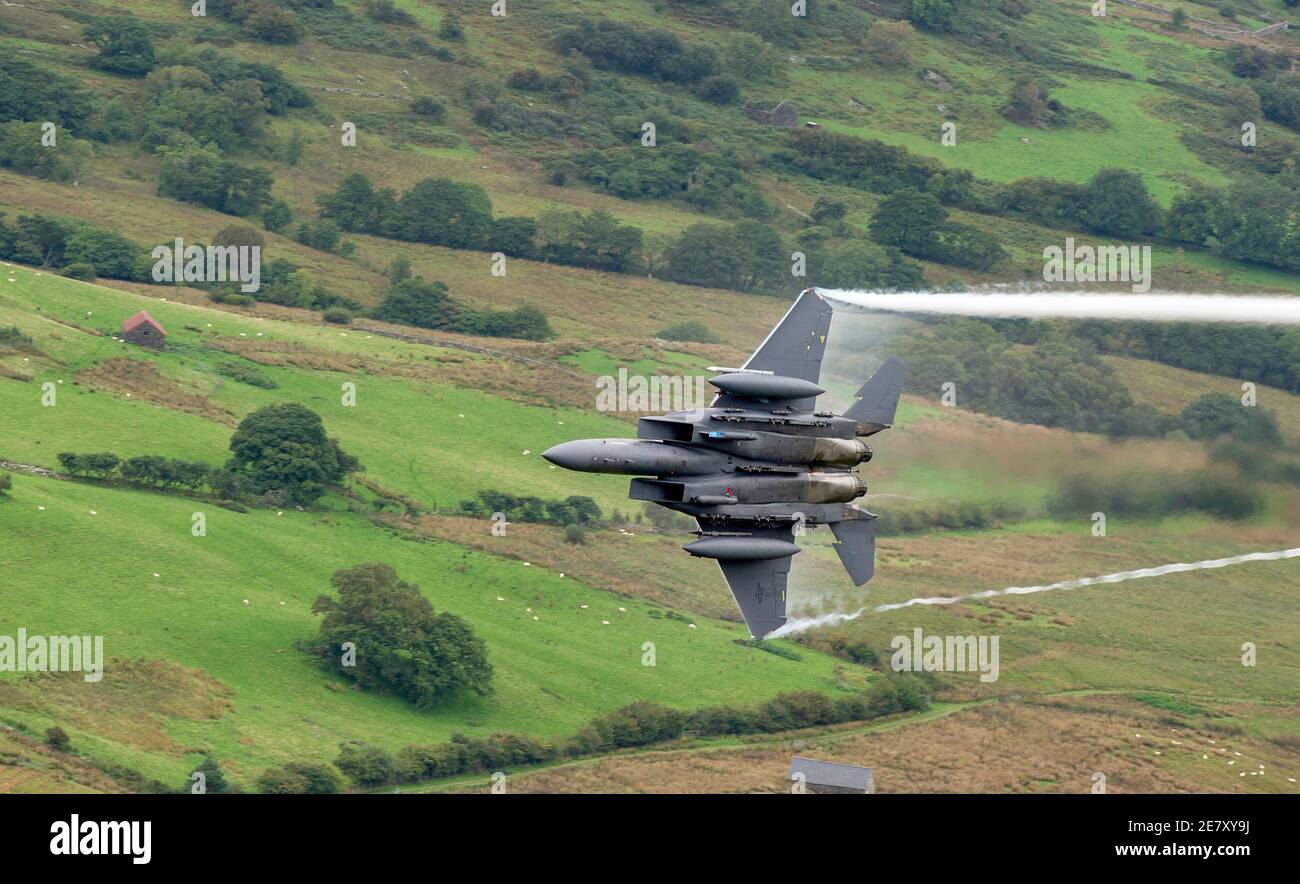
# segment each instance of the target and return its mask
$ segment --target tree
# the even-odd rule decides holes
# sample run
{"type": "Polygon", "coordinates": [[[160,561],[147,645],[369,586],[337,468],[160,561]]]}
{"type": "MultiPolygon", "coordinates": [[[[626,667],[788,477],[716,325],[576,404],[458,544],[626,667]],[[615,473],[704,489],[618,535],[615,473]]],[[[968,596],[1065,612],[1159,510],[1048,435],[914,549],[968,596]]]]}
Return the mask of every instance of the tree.
{"type": "Polygon", "coordinates": [[[1053,120],[1054,112],[1048,101],[1048,92],[1030,77],[1020,77],[1013,84],[1008,96],[1008,101],[1002,110],[1003,115],[1024,126],[1035,127],[1045,126],[1053,120]]]}
{"type": "Polygon", "coordinates": [[[828,252],[815,267],[818,285],[839,288],[898,289],[917,289],[924,281],[920,265],[905,258],[896,248],[884,247],[862,240],[852,240],[828,252]]]}
{"type": "Polygon", "coordinates": [[[510,256],[532,258],[536,252],[537,221],[527,217],[508,217],[494,220],[488,248],[510,256]]]}
{"type": "Polygon", "coordinates": [[[378,229],[379,221],[375,214],[375,193],[372,183],[365,175],[355,172],[343,178],[335,192],[318,195],[316,201],[321,211],[321,217],[333,219],[342,230],[352,232],[373,232],[378,229]]]}
{"type": "Polygon", "coordinates": [[[1245,406],[1236,398],[1227,394],[1205,394],[1184,408],[1182,416],[1184,430],[1194,439],[1213,439],[1224,434],[1235,434],[1251,440],[1266,441],[1278,441],[1279,435],[1276,418],[1272,413],[1258,408],[1245,406]]]}
{"type": "Polygon", "coordinates": [[[42,123],[9,122],[0,124],[0,167],[11,168],[21,173],[49,180],[64,182],[77,180],[91,157],[92,153],[89,143],[63,132],[58,133],[58,149],[51,149],[43,144],[42,123]]]}
{"type": "Polygon", "coordinates": [[[94,60],[95,66],[103,70],[137,76],[142,76],[152,70],[156,64],[154,48],[149,32],[144,25],[131,16],[113,16],[96,19],[85,30],[85,37],[101,50],[94,60]]]}
{"type": "MultiPolygon", "coordinates": [[[[227,780],[217,760],[209,756],[205,755],[194,772],[203,774],[204,793],[209,794],[223,794],[232,793],[237,791],[227,780]]],[[[187,781],[185,787],[187,791],[193,786],[193,779],[187,781]]]]}
{"type": "Polygon", "coordinates": [[[245,417],[230,440],[230,448],[234,455],[225,468],[242,474],[257,492],[282,491],[298,504],[309,504],[321,496],[328,488],[341,482],[345,475],[358,467],[356,460],[342,451],[335,440],[327,438],[321,417],[304,406],[292,402],[263,407],[245,417]]]}
{"type": "Polygon", "coordinates": [[[947,212],[935,196],[912,188],[904,188],[884,199],[878,206],[869,226],[872,237],[879,243],[896,246],[906,253],[924,257],[933,253],[936,247],[938,231],[947,219],[947,212]]]}
{"type": "Polygon", "coordinates": [[[892,21],[882,18],[877,18],[872,23],[868,33],[865,48],[867,56],[876,63],[886,68],[906,68],[912,66],[916,48],[916,33],[912,25],[905,21],[892,21]]]}
{"type": "MultiPolygon", "coordinates": [[[[327,668],[365,688],[392,692],[425,709],[467,690],[482,695],[490,693],[493,670],[487,659],[485,644],[461,618],[447,612],[437,613],[416,585],[401,580],[392,567],[381,563],[368,563],[335,572],[330,579],[338,598],[322,594],[312,608],[325,616],[321,624],[322,644],[313,650],[327,668]],[[343,665],[343,643],[352,643],[355,653],[354,665],[343,665]]],[[[341,770],[348,772],[343,763],[336,763],[341,770]]]]}
{"type": "Polygon", "coordinates": [[[114,232],[91,226],[82,226],[70,235],[66,241],[64,260],[69,263],[84,263],[93,265],[97,274],[102,277],[130,280],[136,278],[138,265],[143,251],[137,244],[114,232]]]}
{"type": "Polygon", "coordinates": [[[734,289],[744,291],[777,289],[784,280],[785,260],[788,254],[775,230],[769,226],[755,221],[742,221],[730,226],[707,223],[696,224],[684,231],[669,252],[664,275],[674,280],[690,284],[734,289]]]}
{"type": "Polygon", "coordinates": [[[911,21],[927,29],[938,31],[949,31],[954,27],[960,14],[966,10],[967,0],[907,0],[906,14],[911,21]]]}
{"type": "Polygon", "coordinates": [[[420,277],[412,279],[405,279],[390,286],[374,313],[375,318],[385,321],[425,328],[443,328],[450,320],[454,311],[454,305],[449,297],[446,285],[440,282],[429,282],[420,277]]]}
{"type": "Polygon", "coordinates": [[[398,239],[435,244],[460,249],[480,249],[488,242],[492,227],[491,204],[485,190],[479,185],[458,183],[445,178],[427,178],[407,190],[397,202],[385,224],[385,232],[398,239]]]}
{"type": "Polygon", "coordinates": [[[277,233],[283,230],[292,222],[293,217],[291,207],[284,200],[274,200],[262,211],[262,222],[266,230],[277,233]]]}
{"type": "Polygon", "coordinates": [[[1175,197],[1170,208],[1166,228],[1166,234],[1175,240],[1201,246],[1215,233],[1213,220],[1222,199],[1222,194],[1218,191],[1200,184],[1193,184],[1188,190],[1175,197]]]}
{"type": "Polygon", "coordinates": [[[391,283],[399,283],[411,277],[411,265],[409,259],[403,255],[399,255],[392,260],[385,274],[391,283]]]}
{"type": "Polygon", "coordinates": [[[213,244],[217,246],[254,246],[261,247],[265,245],[264,237],[257,229],[247,224],[234,223],[224,227],[216,233],[213,239],[213,244]]]}
{"type": "Polygon", "coordinates": [[[252,36],[265,42],[276,44],[295,44],[302,38],[302,28],[297,17],[290,9],[268,3],[258,5],[247,18],[244,24],[245,30],[252,36]]]}

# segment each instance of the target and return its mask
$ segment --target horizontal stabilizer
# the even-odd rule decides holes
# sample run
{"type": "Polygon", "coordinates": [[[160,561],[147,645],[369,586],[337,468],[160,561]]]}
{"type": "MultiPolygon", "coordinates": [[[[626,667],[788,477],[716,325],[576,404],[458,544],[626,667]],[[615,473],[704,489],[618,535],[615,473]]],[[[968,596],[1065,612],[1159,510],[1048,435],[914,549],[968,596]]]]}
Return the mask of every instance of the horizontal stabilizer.
{"type": "Polygon", "coordinates": [[[830,526],[838,542],[832,545],[855,585],[861,585],[870,580],[874,573],[874,555],[876,530],[874,518],[859,518],[830,523],[830,526]]]}
{"type": "Polygon", "coordinates": [[[889,357],[859,391],[852,406],[845,412],[844,416],[856,421],[858,435],[871,435],[893,425],[906,374],[906,367],[903,361],[896,357],[889,357]]]}

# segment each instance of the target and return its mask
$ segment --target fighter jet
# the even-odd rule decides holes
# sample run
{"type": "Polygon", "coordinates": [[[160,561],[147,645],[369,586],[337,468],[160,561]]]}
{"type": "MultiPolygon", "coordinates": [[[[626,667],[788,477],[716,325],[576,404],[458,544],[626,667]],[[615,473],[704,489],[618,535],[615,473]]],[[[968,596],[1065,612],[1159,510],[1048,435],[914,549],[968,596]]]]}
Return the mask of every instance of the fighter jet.
{"type": "Polygon", "coordinates": [[[571,470],[632,475],[630,499],[648,501],[695,517],[698,539],[683,547],[690,555],[717,560],[753,638],[763,638],[785,624],[787,579],[793,556],[801,551],[794,541],[807,527],[829,524],[836,538],[835,549],[854,584],[861,586],[874,575],[875,515],[852,504],[868,490],[853,468],[872,459],[872,450],[864,439],[893,425],[906,371],[902,361],[891,356],[857,393],[855,401],[842,416],[816,408],[817,397],[826,391],[818,385],[833,309],[814,289],[806,289],[746,363],[740,368],[709,368],[720,373],[709,382],[720,391],[709,407],[639,419],[636,439],[588,439],[559,444],[542,453],[545,460],[571,470]]]}

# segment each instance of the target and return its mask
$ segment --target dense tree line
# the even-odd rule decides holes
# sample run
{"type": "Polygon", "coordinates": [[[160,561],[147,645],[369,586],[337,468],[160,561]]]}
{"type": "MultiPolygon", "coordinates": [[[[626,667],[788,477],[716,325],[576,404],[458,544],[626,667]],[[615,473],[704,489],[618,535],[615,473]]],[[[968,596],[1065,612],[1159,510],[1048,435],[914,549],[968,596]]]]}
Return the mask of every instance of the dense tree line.
{"type": "Polygon", "coordinates": [[[197,491],[206,486],[213,473],[211,466],[201,462],[191,462],[154,455],[143,455],[123,459],[112,453],[84,453],[62,452],[57,455],[59,463],[67,473],[74,476],[104,479],[119,477],[129,484],[160,489],[197,491]]]}
{"type": "Polygon", "coordinates": [[[649,701],[638,701],[595,719],[571,737],[558,743],[503,732],[480,738],[456,734],[446,743],[404,746],[395,756],[381,748],[363,744],[343,744],[334,765],[360,787],[369,788],[400,783],[410,783],[480,771],[497,771],[513,766],[598,754],[670,741],[687,734],[707,736],[767,733],[872,719],[902,712],[925,710],[930,704],[930,689],[925,680],[911,673],[888,673],[873,680],[868,690],[831,698],[817,691],[788,691],[755,706],[713,706],[687,713],[649,701]]]}
{"type": "MultiPolygon", "coordinates": [[[[1137,404],[1111,368],[1098,357],[1103,350],[1136,345],[1125,332],[1103,323],[1069,323],[961,319],[938,322],[927,331],[907,338],[900,351],[910,366],[908,389],[929,399],[939,399],[945,382],[955,384],[956,405],[1010,420],[1120,436],[1161,436],[1179,430],[1194,439],[1211,440],[1228,435],[1240,441],[1281,442],[1276,415],[1265,407],[1245,407],[1237,398],[1223,394],[1206,394],[1188,405],[1180,414],[1163,414],[1150,406],[1137,404]]],[[[1156,341],[1168,334],[1189,356],[1201,341],[1212,349],[1200,370],[1226,369],[1229,364],[1208,362],[1225,354],[1233,342],[1211,342],[1213,329],[1186,325],[1125,324],[1133,333],[1149,332],[1156,341]]],[[[1267,345],[1281,338],[1295,342],[1295,333],[1251,329],[1254,340],[1265,346],[1250,353],[1245,337],[1236,340],[1248,361],[1270,352],[1267,345]]],[[[1149,359],[1170,358],[1171,352],[1139,350],[1138,355],[1149,359]]],[[[1236,370],[1222,372],[1240,378],[1238,362],[1236,370]]]]}
{"type": "Polygon", "coordinates": [[[519,522],[549,524],[558,526],[577,525],[591,526],[599,523],[602,515],[601,509],[591,497],[572,495],[562,500],[558,499],[547,500],[533,496],[520,496],[493,490],[480,491],[474,498],[461,501],[458,507],[461,513],[474,517],[489,517],[495,513],[501,512],[510,520],[519,522]]]}
{"type": "Polygon", "coordinates": [[[366,233],[406,241],[426,243],[455,248],[499,252],[507,255],[619,272],[637,269],[641,258],[642,240],[640,228],[620,224],[611,214],[599,210],[584,214],[575,210],[548,209],[537,219],[523,217],[493,218],[491,201],[482,187],[441,178],[426,178],[399,196],[391,188],[375,188],[366,176],[355,172],[347,176],[333,193],[321,194],[317,199],[322,218],[330,219],[345,231],[366,233]]]}
{"type": "Polygon", "coordinates": [[[1300,330],[1288,327],[1223,323],[1178,323],[1087,321],[1066,323],[1017,320],[998,320],[991,324],[1012,342],[1031,344],[1062,329],[1072,338],[1088,341],[1101,352],[1120,354],[1163,363],[1191,370],[1270,385],[1294,392],[1300,392],[1300,330]]]}
{"type": "MultiPolygon", "coordinates": [[[[773,216],[773,210],[734,154],[724,151],[708,153],[687,145],[670,141],[649,149],[640,146],[581,151],[549,165],[554,170],[573,175],[617,197],[630,200],[678,198],[701,211],[726,217],[742,216],[763,220],[773,216]]],[[[632,128],[629,133],[639,138],[639,128],[632,128]]]]}
{"type": "Polygon", "coordinates": [[[111,452],[74,453],[62,452],[57,455],[60,464],[70,475],[105,480],[118,478],[130,484],[166,490],[198,491],[206,487],[225,500],[282,505],[286,503],[310,504],[360,466],[356,459],[342,451],[336,440],[326,437],[321,418],[309,409],[291,402],[263,407],[249,414],[239,425],[229,442],[232,456],[220,470],[203,463],[146,455],[123,458],[111,452]]]}
{"type": "Polygon", "coordinates": [[[1156,474],[1146,473],[1104,477],[1089,474],[1065,477],[1048,501],[1048,509],[1054,516],[1086,516],[1095,512],[1143,518],[1174,516],[1189,513],[1203,513],[1230,520],[1242,520],[1262,510],[1263,502],[1258,492],[1248,483],[1242,482],[1240,475],[1229,472],[1207,470],[1186,474],[1156,474]]]}
{"type": "Polygon", "coordinates": [[[642,28],[612,19],[603,19],[598,21],[584,20],[576,27],[564,29],[555,37],[555,48],[562,56],[572,51],[585,55],[598,68],[656,76],[664,80],[684,84],[696,84],[719,72],[718,52],[705,44],[686,44],[670,31],[654,28],[642,28]]]}
{"type": "Polygon", "coordinates": [[[445,284],[417,276],[395,282],[386,290],[380,303],[372,312],[374,318],[394,323],[471,335],[518,338],[528,340],[546,340],[554,334],[545,316],[538,308],[528,305],[511,310],[481,310],[468,307],[451,299],[445,284]]]}
{"type": "Polygon", "coordinates": [[[38,214],[19,216],[11,226],[0,212],[0,259],[49,268],[89,267],[91,276],[139,281],[150,281],[149,268],[152,262],[143,247],[110,230],[85,221],[38,214]]]}
{"type": "Polygon", "coordinates": [[[1017,348],[987,324],[969,320],[950,320],[936,324],[929,333],[907,339],[900,353],[909,365],[908,389],[930,399],[938,399],[945,383],[954,383],[957,405],[1015,421],[1061,427],[1077,431],[1151,435],[1155,432],[1156,414],[1151,408],[1138,406],[1110,369],[1089,346],[1061,335],[1045,337],[1032,348],[1017,348]]]}
{"type": "Polygon", "coordinates": [[[1250,88],[1258,97],[1259,108],[1267,118],[1300,132],[1300,73],[1293,69],[1290,56],[1255,45],[1238,45],[1230,51],[1232,73],[1247,80],[1250,88]]]}

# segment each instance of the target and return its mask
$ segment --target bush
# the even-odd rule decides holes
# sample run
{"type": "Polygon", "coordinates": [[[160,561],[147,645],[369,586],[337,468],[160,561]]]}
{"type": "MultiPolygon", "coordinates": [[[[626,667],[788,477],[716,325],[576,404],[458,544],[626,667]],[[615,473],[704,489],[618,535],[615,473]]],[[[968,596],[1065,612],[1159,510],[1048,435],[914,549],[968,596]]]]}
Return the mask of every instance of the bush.
{"type": "Polygon", "coordinates": [[[594,720],[591,726],[605,748],[621,748],[646,745],[680,737],[685,724],[685,716],[679,711],[648,701],[638,701],[594,720]]]}
{"type": "Polygon", "coordinates": [[[348,744],[341,744],[340,756],[334,761],[334,766],[358,785],[364,787],[380,786],[391,782],[395,779],[397,768],[395,760],[391,754],[381,748],[363,744],[348,744]]]}
{"type": "Polygon", "coordinates": [[[216,365],[216,371],[225,376],[249,385],[265,389],[273,389],[278,388],[278,383],[258,369],[243,363],[233,362],[223,362],[216,365]]]}
{"type": "Polygon", "coordinates": [[[571,524],[566,527],[565,534],[565,542],[576,545],[585,545],[586,541],[586,533],[581,526],[575,524],[571,524]]]}
{"type": "Polygon", "coordinates": [[[722,105],[732,104],[740,96],[740,86],[732,79],[721,76],[712,76],[702,80],[697,89],[697,94],[703,99],[712,103],[722,105]]]}
{"type": "Polygon", "coordinates": [[[347,325],[351,323],[353,317],[350,311],[340,307],[331,307],[322,312],[322,319],[326,322],[334,324],[347,325]]]}
{"type": "Polygon", "coordinates": [[[435,122],[441,122],[445,116],[445,106],[434,98],[427,96],[420,96],[412,100],[410,107],[412,113],[435,122]]]}
{"type": "Polygon", "coordinates": [[[667,327],[656,333],[655,337],[669,341],[707,343],[717,343],[720,339],[703,324],[697,321],[683,321],[667,327]]]}
{"type": "Polygon", "coordinates": [[[245,308],[253,307],[257,303],[257,299],[251,295],[237,292],[213,292],[208,295],[209,300],[216,303],[245,308]]]}
{"type": "Polygon", "coordinates": [[[0,496],[7,494],[12,488],[12,475],[5,471],[0,471],[0,496]]]}
{"type": "Polygon", "coordinates": [[[88,263],[81,262],[70,264],[60,270],[61,275],[71,279],[86,281],[93,281],[96,277],[96,270],[94,266],[88,263]]]}
{"type": "Polygon", "coordinates": [[[342,780],[334,769],[325,765],[295,762],[279,768],[268,769],[257,779],[257,790],[262,793],[275,794],[332,794],[340,791],[343,786],[342,780]]]}
{"type": "Polygon", "coordinates": [[[59,752],[66,752],[70,747],[70,739],[67,733],[61,727],[55,726],[48,729],[44,732],[44,741],[47,746],[59,752]]]}
{"type": "Polygon", "coordinates": [[[15,326],[0,327],[0,348],[13,349],[28,349],[33,347],[33,339],[15,326]]]}

